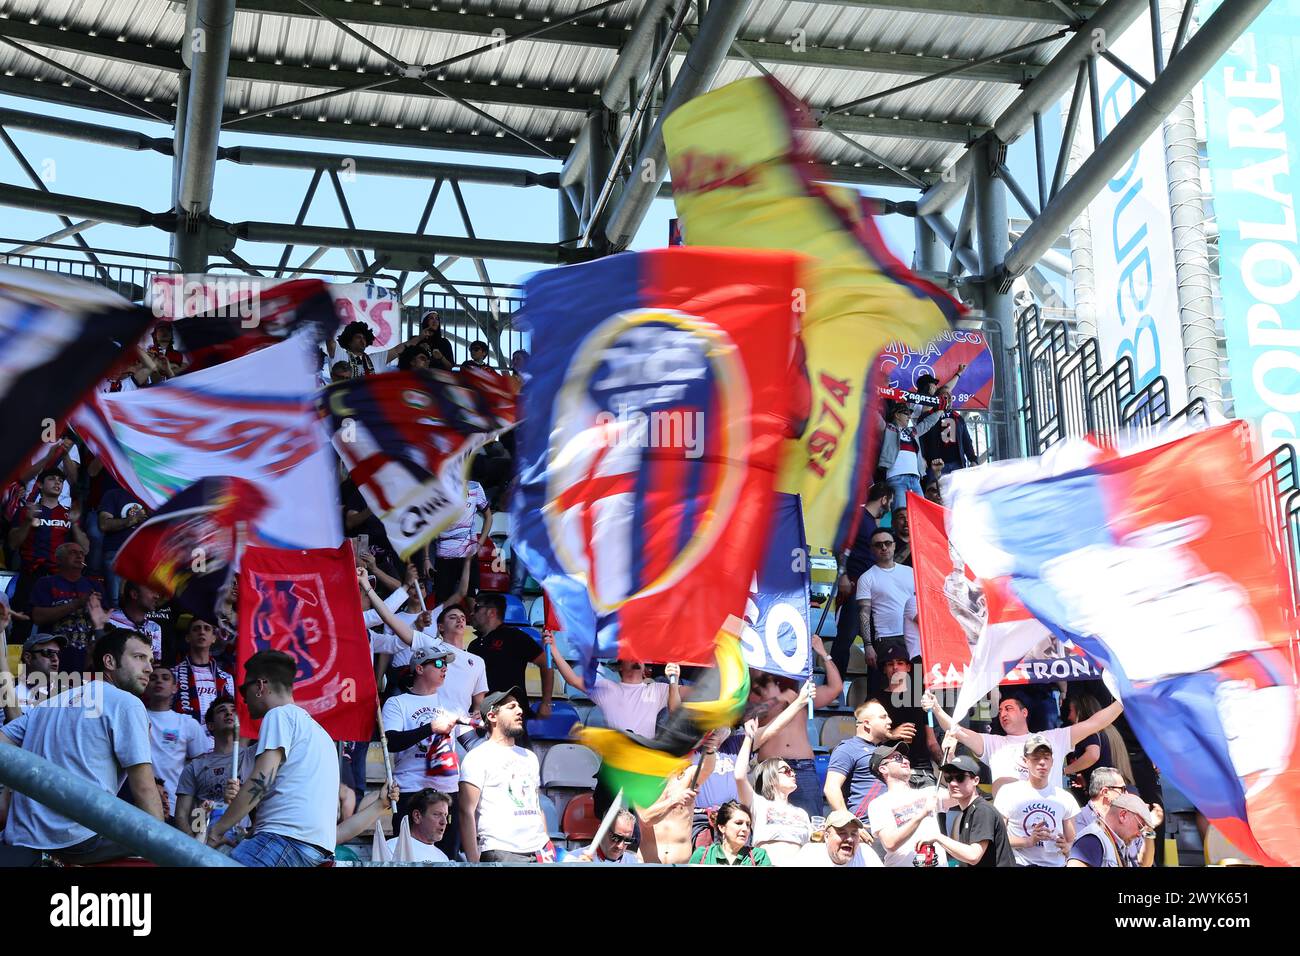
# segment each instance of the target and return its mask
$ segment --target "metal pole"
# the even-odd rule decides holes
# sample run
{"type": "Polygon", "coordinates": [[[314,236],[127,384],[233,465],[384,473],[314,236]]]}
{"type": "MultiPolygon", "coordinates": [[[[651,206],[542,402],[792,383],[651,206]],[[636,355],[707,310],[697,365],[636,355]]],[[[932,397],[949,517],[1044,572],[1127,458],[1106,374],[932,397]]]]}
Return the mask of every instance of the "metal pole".
{"type": "Polygon", "coordinates": [[[166,866],[239,866],[236,862],[91,783],[86,779],[17,746],[0,743],[0,782],[158,864],[166,866]]]}
{"type": "MultiPolygon", "coordinates": [[[[656,29],[673,0],[647,0],[638,15],[611,71],[601,89],[601,99],[606,108],[616,113],[622,111],[629,103],[631,82],[643,79],[652,54],[656,29]]],[[[677,0],[685,4],[690,0],[677,0]]]]}
{"type": "MultiPolygon", "coordinates": [[[[1096,338],[1098,334],[1096,297],[1090,219],[1087,207],[1071,223],[1068,230],[1070,250],[1070,280],[1074,292],[1076,329],[1078,335],[1085,338],[1096,338]]],[[[1061,164],[1061,173],[1068,171],[1072,176],[1085,159],[1085,153],[1079,137],[1071,139],[1069,152],[1061,164]]],[[[1080,110],[1087,108],[1076,95],[1075,103],[1080,110]]],[[[1081,78],[1079,90],[1084,88],[1087,81],[1081,78]]]]}
{"type": "Polygon", "coordinates": [[[915,240],[914,268],[919,272],[937,273],[943,270],[940,261],[940,244],[939,239],[935,232],[923,218],[918,217],[914,220],[915,240]]]}
{"type": "Polygon", "coordinates": [[[1123,164],[1177,107],[1179,102],[1224,53],[1254,19],[1268,4],[1268,0],[1238,0],[1219,8],[1185,46],[1182,52],[1168,63],[1165,70],[1115,127],[1100,146],[1026,231],[1007,256],[1006,269],[1012,277],[1022,275],[1054,241],[1123,164]]]}
{"type": "MultiPolygon", "coordinates": [[[[1216,412],[1222,408],[1222,375],[1215,327],[1209,251],[1205,233],[1205,214],[1201,183],[1201,167],[1193,98],[1190,93],[1182,98],[1164,122],[1164,136],[1177,282],[1189,400],[1201,398],[1216,412]]],[[[1180,0],[1159,0],[1164,12],[1162,41],[1170,59],[1179,25],[1180,0]]]]}
{"type": "Polygon", "coordinates": [[[133,131],[4,108],[0,108],[0,125],[13,129],[21,129],[93,143],[137,151],[152,150],[166,155],[172,152],[170,141],[165,138],[155,138],[133,131]]]}
{"type": "Polygon", "coordinates": [[[271,148],[239,146],[221,150],[219,158],[243,165],[267,167],[310,169],[324,172],[348,169],[358,175],[374,175],[416,179],[451,179],[466,182],[519,187],[542,186],[555,189],[560,187],[559,173],[535,173],[524,169],[431,162],[412,160],[304,152],[271,148]]]}
{"type": "Polygon", "coordinates": [[[613,249],[624,249],[634,236],[668,172],[662,129],[664,121],[677,107],[710,87],[750,7],[752,0],[714,0],[702,14],[697,34],[689,49],[647,142],[633,165],[634,172],[610,217],[606,235],[613,249]]]}
{"type": "MultiPolygon", "coordinates": [[[[429,256],[452,254],[469,257],[553,264],[571,261],[584,261],[592,257],[548,243],[431,235],[421,236],[383,231],[249,221],[229,224],[226,228],[230,234],[244,241],[331,247],[348,250],[360,248],[429,256]]],[[[5,194],[18,188],[0,185],[0,204],[4,204],[5,194]]],[[[113,221],[104,214],[73,212],[113,221]]]]}
{"type": "Polygon", "coordinates": [[[999,269],[1009,241],[1009,223],[1006,191],[1003,184],[995,175],[999,146],[990,136],[981,141],[974,152],[975,162],[972,200],[975,206],[975,233],[982,275],[983,306],[986,317],[998,323],[1004,352],[995,358],[996,387],[1007,410],[1005,420],[996,424],[997,450],[1001,458],[1020,457],[1018,431],[1011,420],[1011,410],[1017,407],[1015,374],[1009,344],[1015,341],[1013,300],[1009,288],[1002,289],[999,269]]]}
{"type": "Polygon", "coordinates": [[[84,219],[93,219],[100,222],[135,227],[160,224],[157,216],[140,207],[5,184],[0,184],[0,205],[26,209],[84,219]]]}

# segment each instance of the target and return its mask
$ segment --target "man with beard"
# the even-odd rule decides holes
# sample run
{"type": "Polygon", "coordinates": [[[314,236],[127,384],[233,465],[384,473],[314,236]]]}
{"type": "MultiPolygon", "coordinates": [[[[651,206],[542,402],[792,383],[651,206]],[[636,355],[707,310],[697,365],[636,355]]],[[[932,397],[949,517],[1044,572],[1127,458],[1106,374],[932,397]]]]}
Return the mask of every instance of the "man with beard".
{"type": "Polygon", "coordinates": [[[122,582],[121,587],[121,606],[108,613],[110,622],[119,627],[138,632],[148,640],[151,644],[155,661],[162,660],[162,627],[155,621],[149,618],[150,613],[157,609],[161,595],[147,587],[130,582],[122,582]]]}
{"type": "Polygon", "coordinates": [[[553,859],[544,816],[539,803],[540,765],[536,755],[515,743],[524,733],[523,693],[517,686],[489,693],[482,702],[482,714],[488,733],[488,739],[465,755],[461,768],[459,806],[463,849],[468,862],[510,862],[529,863],[548,862],[553,859]]]}

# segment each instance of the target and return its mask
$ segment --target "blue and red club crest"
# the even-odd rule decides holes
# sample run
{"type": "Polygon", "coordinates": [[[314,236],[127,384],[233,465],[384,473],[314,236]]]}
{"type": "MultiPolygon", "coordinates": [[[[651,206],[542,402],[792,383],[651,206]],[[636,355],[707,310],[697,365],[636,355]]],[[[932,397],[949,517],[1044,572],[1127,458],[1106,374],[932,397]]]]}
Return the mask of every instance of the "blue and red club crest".
{"type": "Polygon", "coordinates": [[[554,404],[548,456],[547,504],[543,511],[551,543],[566,572],[586,581],[593,609],[600,615],[611,613],[633,598],[649,596],[673,585],[691,571],[725,531],[739,494],[744,472],[718,463],[743,459],[749,438],[747,425],[748,385],[733,344],[724,332],[701,317],[664,309],[637,309],[617,313],[595,328],[576,350],[569,375],[554,404]]]}
{"type": "Polygon", "coordinates": [[[265,574],[256,572],[248,576],[251,587],[248,593],[241,591],[241,599],[252,602],[251,633],[255,651],[274,650],[290,654],[297,663],[295,690],[309,691],[316,682],[333,674],[337,649],[335,626],[329,604],[321,599],[326,585],[319,574],[265,574]]]}

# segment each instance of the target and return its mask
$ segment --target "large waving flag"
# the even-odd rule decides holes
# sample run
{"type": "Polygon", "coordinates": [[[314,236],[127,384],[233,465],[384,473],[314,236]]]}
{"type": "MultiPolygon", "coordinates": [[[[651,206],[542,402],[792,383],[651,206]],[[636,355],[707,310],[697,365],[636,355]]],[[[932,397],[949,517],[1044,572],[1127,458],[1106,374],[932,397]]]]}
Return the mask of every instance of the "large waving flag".
{"type": "Polygon", "coordinates": [[[189,359],[188,372],[193,372],[235,359],[281,342],[302,330],[308,344],[314,347],[324,342],[336,329],[338,321],[334,303],[324,282],[320,280],[293,280],[257,290],[259,294],[248,303],[251,316],[243,316],[229,309],[177,319],[173,325],[176,347],[183,350],[189,359]]]}
{"type": "Polygon", "coordinates": [[[603,781],[612,792],[622,791],[629,806],[648,807],[659,799],[668,779],[689,765],[688,755],[709,731],[733,725],[742,713],[750,690],[749,672],[734,630],[740,625],[733,617],[717,637],[713,665],[690,689],[688,699],[671,715],[660,733],[652,740],[627,732],[603,728],[576,728],[575,739],[598,753],[602,759],[600,773],[603,781]]]}
{"type": "Polygon", "coordinates": [[[330,385],[322,395],[321,404],[330,421],[334,446],[373,513],[382,520],[389,539],[403,560],[442,531],[463,512],[468,464],[476,451],[515,423],[516,385],[512,379],[486,369],[468,368],[456,372],[435,370],[387,373],[330,385]]]}
{"type": "Polygon", "coordinates": [[[266,508],[267,500],[255,484],[239,479],[222,476],[201,479],[171,498],[128,537],[117,554],[112,568],[120,577],[144,585],[165,595],[183,610],[212,623],[236,564],[238,525],[256,521],[266,508]]]}
{"type": "Polygon", "coordinates": [[[311,349],[296,338],[243,357],[145,389],[117,394],[96,394],[74,416],[72,422],[121,484],[152,509],[160,508],[168,499],[202,477],[225,476],[243,479],[257,486],[269,503],[265,515],[250,528],[250,543],[273,547],[336,547],[342,539],[336,462],[315,407],[316,379],[311,349]]]}
{"type": "MultiPolygon", "coordinates": [[[[245,663],[256,651],[275,650],[290,654],[298,663],[293,691],[295,703],[310,713],[336,741],[368,740],[374,728],[376,689],[370,647],[361,609],[352,547],[347,542],[337,548],[294,551],[249,547],[241,555],[239,578],[239,634],[237,648],[236,684],[243,684],[245,663]]],[[[254,734],[259,723],[250,720],[242,696],[239,701],[241,727],[254,734]]]]}
{"type": "MultiPolygon", "coordinates": [[[[850,546],[878,455],[880,437],[876,385],[883,384],[875,359],[891,341],[918,347],[941,334],[962,311],[961,305],[939,288],[917,277],[890,253],[859,195],[814,181],[817,174],[801,142],[801,129],[810,125],[810,111],[773,78],[744,79],[687,102],[664,122],[664,136],[672,174],[674,200],[688,244],[791,250],[809,256],[804,285],[795,290],[796,303],[807,306],[801,320],[807,382],[812,394],[804,430],[784,450],[778,489],[802,496],[809,544],[839,550],[850,546]]],[[[796,367],[786,370],[791,381],[805,371],[796,367]]]]}
{"type": "Polygon", "coordinates": [[[776,466],[790,401],[787,373],[795,326],[790,290],[798,285],[796,256],[766,253],[676,248],[609,258],[541,273],[528,280],[523,318],[532,327],[535,350],[522,396],[524,425],[518,440],[519,489],[513,508],[518,553],[549,595],[579,656],[589,668],[598,657],[705,663],[712,659],[715,636],[729,615],[742,615],[752,573],[761,559],[770,521],[776,466]]]}
{"type": "Polygon", "coordinates": [[[58,438],[55,429],[86,395],[124,359],[135,360],[134,346],[154,319],[150,312],[99,286],[45,272],[0,265],[0,480],[12,474],[41,442],[58,438]]]}
{"type": "Polygon", "coordinates": [[[1153,762],[1239,849],[1263,861],[1300,865],[1300,762],[1296,679],[1287,654],[1295,637],[1295,619],[1276,539],[1259,515],[1250,474],[1252,456],[1245,424],[1238,421],[1119,458],[1091,449],[1075,457],[1084,467],[1053,470],[1051,462],[1020,462],[1008,467],[956,472],[952,479],[952,536],[963,557],[983,576],[1008,576],[1023,603],[1058,635],[1075,639],[1116,677],[1129,722],[1153,762]]]}

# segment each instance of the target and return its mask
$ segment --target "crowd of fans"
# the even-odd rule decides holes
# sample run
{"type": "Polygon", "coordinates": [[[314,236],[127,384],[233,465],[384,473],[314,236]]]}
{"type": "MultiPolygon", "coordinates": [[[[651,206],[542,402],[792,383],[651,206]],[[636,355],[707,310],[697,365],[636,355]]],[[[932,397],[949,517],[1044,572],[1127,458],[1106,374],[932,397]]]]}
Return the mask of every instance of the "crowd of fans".
{"type": "MultiPolygon", "coordinates": [[[[494,515],[503,509],[513,467],[509,445],[494,443],[478,458],[461,517],[413,560],[403,564],[354,484],[340,476],[344,527],[358,554],[357,581],[383,701],[377,738],[392,764],[387,784],[367,784],[368,740],[336,744],[293,698],[294,658],[272,650],[253,655],[235,686],[233,603],[209,621],[177,613],[151,589],[113,575],[112,558],[149,513],[69,434],[37,452],[4,497],[6,591],[0,589],[0,629],[21,652],[19,668],[5,682],[0,739],[51,761],[247,865],[313,866],[354,855],[378,823],[391,818],[390,851],[401,841],[418,861],[648,863],[775,866],[1150,866],[1162,815],[1157,778],[1104,689],[1043,685],[1005,690],[997,707],[1000,734],[953,723],[933,694],[919,694],[920,645],[905,492],[938,498],[938,475],[976,462],[964,422],[947,404],[952,383],[918,382],[941,406],[890,409],[878,483],[870,490],[857,540],[839,583],[837,634],[830,651],[814,636],[815,679],[802,684],[755,670],[744,719],[701,740],[690,767],[670,780],[655,805],[617,811],[599,841],[558,847],[543,810],[541,764],[528,722],[551,717],[557,675],[571,694],[588,696],[608,726],[652,738],[661,720],[691,695],[692,668],[625,660],[590,681],[566,661],[554,636],[509,619],[527,577],[493,538],[494,515]],[[809,730],[808,709],[846,711],[853,643],[861,639],[867,687],[853,711],[854,733],[836,744],[821,772],[809,730]],[[239,738],[236,697],[262,725],[256,742],[239,738]],[[526,694],[528,667],[540,672],[540,693],[526,694]]],[[[104,862],[128,856],[129,850],[22,794],[0,791],[0,865],[104,862]]],[[[453,347],[430,312],[411,339],[386,353],[366,352],[374,337],[361,322],[346,327],[322,357],[322,381],[337,382],[387,369],[455,368],[453,347]]],[[[145,388],[186,371],[164,322],[136,363],[104,388],[145,388]]],[[[466,364],[485,365],[489,348],[475,341],[466,364]]],[[[528,354],[516,352],[504,374],[520,375],[528,354]]],[[[615,796],[598,790],[594,808],[602,817],[615,796]]]]}

